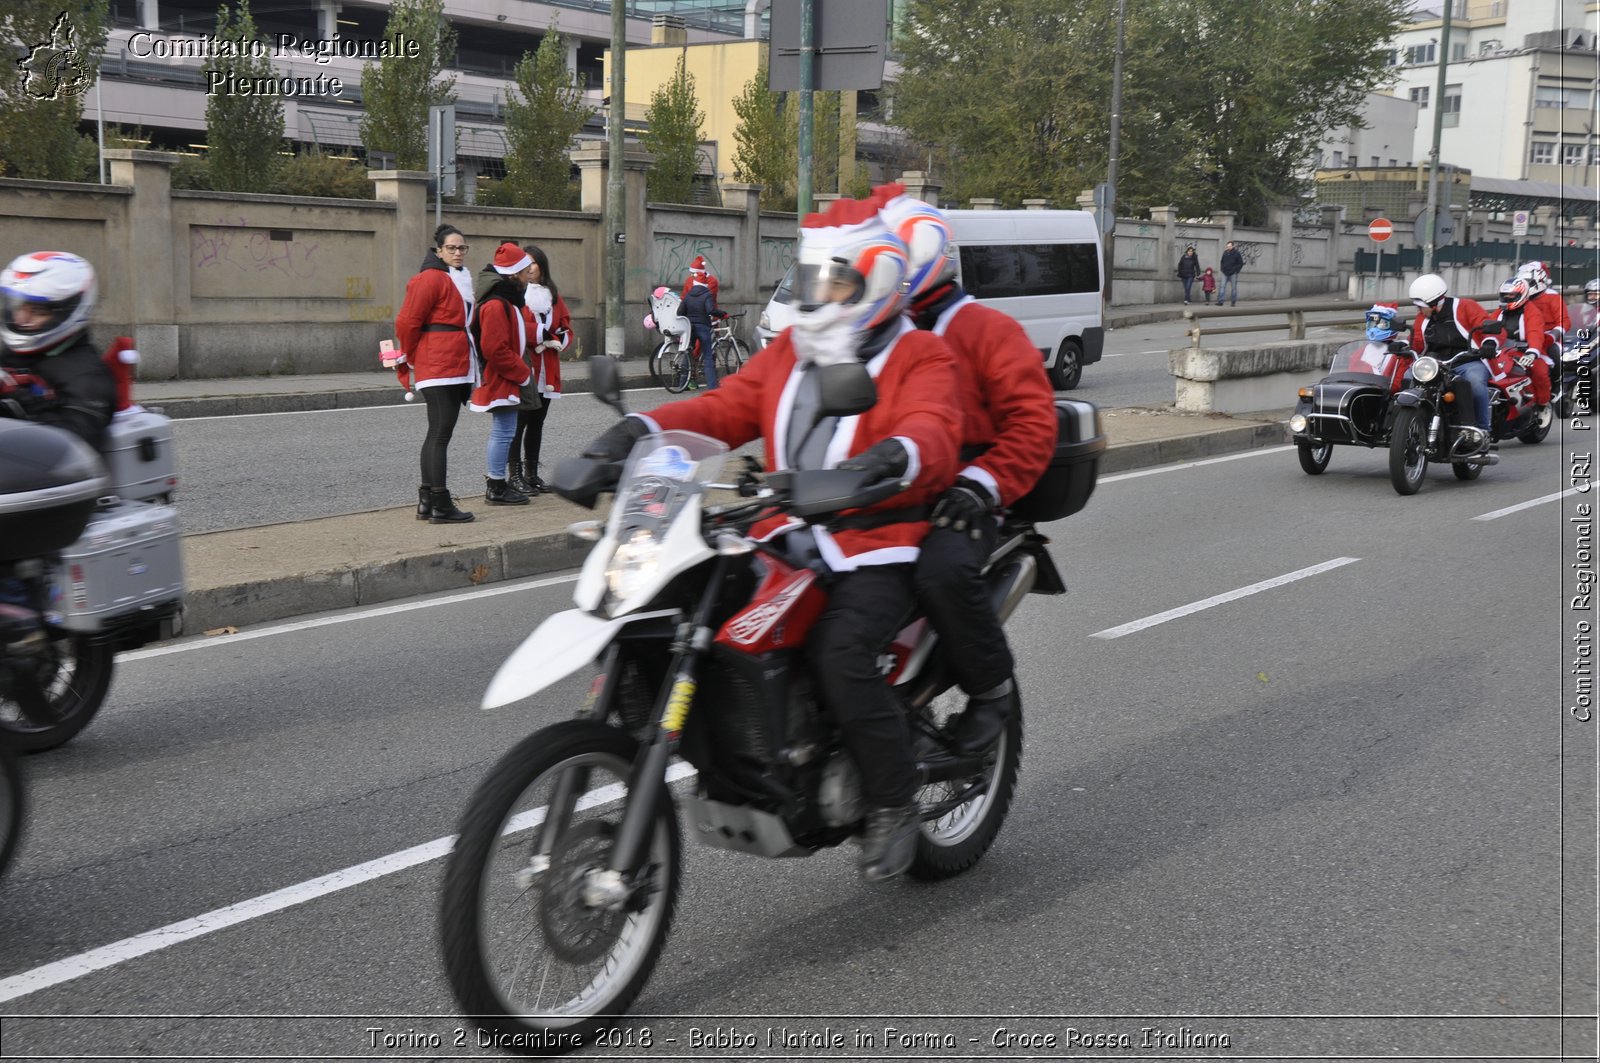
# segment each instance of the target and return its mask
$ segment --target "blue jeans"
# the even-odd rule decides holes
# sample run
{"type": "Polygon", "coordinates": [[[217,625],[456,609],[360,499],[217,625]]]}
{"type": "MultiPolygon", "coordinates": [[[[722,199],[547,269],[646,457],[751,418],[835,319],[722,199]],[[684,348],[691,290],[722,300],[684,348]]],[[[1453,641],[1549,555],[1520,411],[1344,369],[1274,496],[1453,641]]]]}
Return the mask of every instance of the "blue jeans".
{"type": "Polygon", "coordinates": [[[1469,381],[1471,386],[1478,427],[1488,431],[1490,425],[1490,417],[1489,372],[1487,366],[1481,361],[1474,361],[1455,370],[1457,377],[1469,381]]]}
{"type": "Polygon", "coordinates": [[[487,446],[487,474],[490,479],[503,480],[507,477],[509,456],[518,421],[518,406],[499,406],[489,410],[492,420],[487,446]]]}
{"type": "Polygon", "coordinates": [[[714,338],[711,325],[691,322],[692,339],[699,345],[707,390],[717,388],[719,382],[715,365],[714,346],[714,338]]]}
{"type": "Polygon", "coordinates": [[[1224,299],[1228,297],[1231,290],[1231,302],[1236,305],[1238,292],[1237,287],[1237,280],[1238,274],[1223,274],[1222,284],[1217,293],[1217,301],[1220,306],[1224,299]]]}
{"type": "Polygon", "coordinates": [[[1184,302],[1189,302],[1191,298],[1191,289],[1195,279],[1194,277],[1180,277],[1182,283],[1184,292],[1184,302]]]}

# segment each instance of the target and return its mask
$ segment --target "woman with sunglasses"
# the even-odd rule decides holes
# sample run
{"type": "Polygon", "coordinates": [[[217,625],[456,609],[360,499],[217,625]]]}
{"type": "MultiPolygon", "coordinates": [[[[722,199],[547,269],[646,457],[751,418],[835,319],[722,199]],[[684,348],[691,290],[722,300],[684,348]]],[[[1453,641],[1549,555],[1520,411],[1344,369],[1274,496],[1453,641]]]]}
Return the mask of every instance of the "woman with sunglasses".
{"type": "Polygon", "coordinates": [[[437,524],[473,521],[473,514],[457,509],[447,485],[447,450],[462,408],[479,380],[477,356],[466,328],[473,308],[473,279],[464,262],[469,246],[458,228],[443,224],[434,233],[434,248],[427,253],[417,274],[408,282],[404,301],[396,319],[396,337],[413,370],[416,391],[423,396],[427,411],[428,426],[420,454],[421,475],[416,518],[437,524]]]}

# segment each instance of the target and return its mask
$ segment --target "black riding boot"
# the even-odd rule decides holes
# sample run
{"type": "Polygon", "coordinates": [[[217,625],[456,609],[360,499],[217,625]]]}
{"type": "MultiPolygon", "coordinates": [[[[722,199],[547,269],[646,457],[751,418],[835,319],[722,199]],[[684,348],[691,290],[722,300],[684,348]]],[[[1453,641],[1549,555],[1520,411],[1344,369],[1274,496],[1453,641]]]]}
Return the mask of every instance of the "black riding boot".
{"type": "Polygon", "coordinates": [[[429,520],[432,515],[432,489],[424,484],[418,488],[418,501],[416,515],[416,520],[429,520]]]}
{"type": "Polygon", "coordinates": [[[875,882],[895,877],[907,870],[914,859],[918,824],[918,807],[914,802],[903,806],[871,808],[867,813],[862,837],[859,870],[866,881],[875,882]]]}
{"type": "Polygon", "coordinates": [[[525,465],[521,462],[512,461],[508,463],[507,483],[510,488],[523,494],[531,496],[535,493],[535,489],[524,474],[525,465]]]}
{"type": "Polygon", "coordinates": [[[1020,712],[1020,699],[1014,679],[1008,679],[998,687],[970,699],[966,709],[951,725],[951,736],[957,748],[965,754],[979,753],[993,746],[999,739],[1012,719],[1020,712]]]}
{"type": "Polygon", "coordinates": [[[505,479],[486,478],[485,501],[492,505],[527,505],[530,500],[528,496],[510,485],[505,479]]]}
{"type": "Polygon", "coordinates": [[[432,512],[430,523],[439,524],[471,522],[475,519],[472,513],[457,508],[448,489],[436,489],[431,492],[432,512]]]}

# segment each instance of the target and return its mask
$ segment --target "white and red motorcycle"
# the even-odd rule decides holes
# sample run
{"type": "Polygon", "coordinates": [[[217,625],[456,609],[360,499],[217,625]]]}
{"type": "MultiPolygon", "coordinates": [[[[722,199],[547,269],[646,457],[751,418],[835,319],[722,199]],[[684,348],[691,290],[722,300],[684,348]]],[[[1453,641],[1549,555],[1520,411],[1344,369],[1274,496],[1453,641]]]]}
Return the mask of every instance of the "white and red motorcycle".
{"type": "MultiPolygon", "coordinates": [[[[440,934],[449,981],[462,1010],[497,1043],[541,1053],[582,1047],[600,1024],[626,1010],[648,979],[665,945],[677,902],[681,871],[680,815],[704,843],[766,857],[805,857],[858,835],[864,812],[857,771],[817,698],[801,652],[807,631],[826,605],[828,578],[806,530],[761,543],[743,534],[759,520],[778,512],[824,527],[898,489],[894,483],[863,487],[863,473],[834,469],[758,474],[749,460],[737,483],[719,483],[728,448],[694,432],[666,432],[641,438],[618,474],[615,464],[568,458],[551,483],[562,496],[591,506],[602,490],[616,490],[608,521],[575,527],[595,542],[575,588],[575,608],[549,617],[502,666],[484,697],[485,708],[520,702],[598,660],[598,673],[576,718],[544,728],[518,744],[491,770],[470,801],[444,875],[440,934]]],[[[995,840],[1012,799],[1021,756],[1022,720],[1014,719],[995,746],[977,756],[957,753],[940,725],[963,702],[935,650],[937,638],[923,619],[913,616],[885,655],[884,673],[919,743],[921,827],[910,875],[926,880],[952,876],[975,864],[995,840]]],[[[1034,523],[1075,513],[1089,500],[1105,440],[1094,405],[1058,402],[1061,433],[1054,462],[1037,489],[1007,514],[986,575],[996,612],[1004,621],[1027,594],[1066,591],[1034,523]]],[[[823,369],[823,408],[843,416],[869,408],[876,395],[863,368],[854,364],[823,369]]],[[[595,358],[595,393],[621,409],[614,364],[595,358]]]]}

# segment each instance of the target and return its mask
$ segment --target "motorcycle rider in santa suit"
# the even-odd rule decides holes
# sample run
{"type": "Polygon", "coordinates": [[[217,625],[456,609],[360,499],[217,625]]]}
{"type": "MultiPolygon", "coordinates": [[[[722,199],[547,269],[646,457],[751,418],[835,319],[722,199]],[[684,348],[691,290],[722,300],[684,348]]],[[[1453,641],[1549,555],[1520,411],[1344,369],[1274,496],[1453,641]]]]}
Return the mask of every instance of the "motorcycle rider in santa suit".
{"type": "MultiPolygon", "coordinates": [[[[1419,312],[1413,323],[1411,346],[1418,354],[1426,354],[1444,361],[1478,345],[1476,330],[1489,316],[1476,301],[1449,296],[1447,282],[1438,274],[1424,274],[1410,285],[1409,294],[1419,312]]],[[[1473,360],[1455,368],[1456,377],[1469,382],[1477,426],[1462,428],[1462,444],[1477,452],[1486,449],[1490,441],[1490,402],[1488,369],[1481,360],[1473,360]]]]}
{"type": "Polygon", "coordinates": [[[0,416],[27,419],[69,430],[100,452],[116,404],[117,382],[90,341],[87,333],[98,293],[94,271],[87,261],[72,253],[47,251],[20,255],[0,275],[0,368],[19,382],[8,388],[0,383],[0,416]]]}
{"type": "Polygon", "coordinates": [[[962,420],[962,464],[954,484],[940,499],[916,565],[917,595],[947,652],[944,656],[969,700],[965,711],[950,724],[950,734],[961,752],[976,753],[995,743],[1021,708],[1012,655],[982,579],[984,567],[998,542],[996,509],[1014,503],[1032,488],[1048,465],[1058,434],[1053,392],[1038,352],[1017,321],[977,302],[956,282],[951,230],[941,211],[904,193],[899,184],[878,188],[886,223],[906,242],[909,254],[907,290],[912,323],[945,339],[956,358],[962,420]]]}
{"type": "Polygon", "coordinates": [[[1542,350],[1547,334],[1546,321],[1532,301],[1532,284],[1520,277],[1512,277],[1502,283],[1499,293],[1500,305],[1492,317],[1504,325],[1504,340],[1522,340],[1528,348],[1516,357],[1517,364],[1530,376],[1537,415],[1543,413],[1553,396],[1550,375],[1542,350]]]}
{"type": "Polygon", "coordinates": [[[810,536],[829,573],[829,604],[808,635],[806,654],[823,703],[834,717],[859,772],[867,811],[859,864],[864,879],[878,881],[901,874],[911,863],[916,847],[918,778],[908,724],[879,672],[879,657],[914,606],[912,574],[930,506],[954,479],[962,418],[954,359],[942,339],[914,329],[902,314],[905,245],[883,225],[875,202],[840,199],[803,221],[798,247],[796,323],[716,390],[622,419],[583,451],[587,458],[616,461],[627,455],[638,438],[651,431],[688,430],[711,436],[733,448],[763,437],[766,470],[843,468],[869,472],[867,483],[898,480],[901,492],[845,517],[847,524],[832,532],[781,515],[756,525],[750,534],[760,540],[784,534],[810,536]],[[877,404],[859,416],[830,416],[821,409],[817,368],[854,361],[864,364],[876,382],[877,404]]]}
{"type": "Polygon", "coordinates": [[[1530,369],[1536,402],[1546,406],[1551,400],[1553,391],[1552,376],[1554,368],[1560,364],[1561,347],[1566,335],[1572,326],[1569,311],[1559,292],[1552,287],[1549,273],[1545,263],[1532,261],[1520,266],[1516,276],[1528,283],[1530,290],[1529,304],[1535,308],[1544,325],[1544,336],[1538,341],[1530,341],[1530,346],[1543,356],[1537,360],[1545,381],[1542,392],[1538,372],[1530,369]]]}

